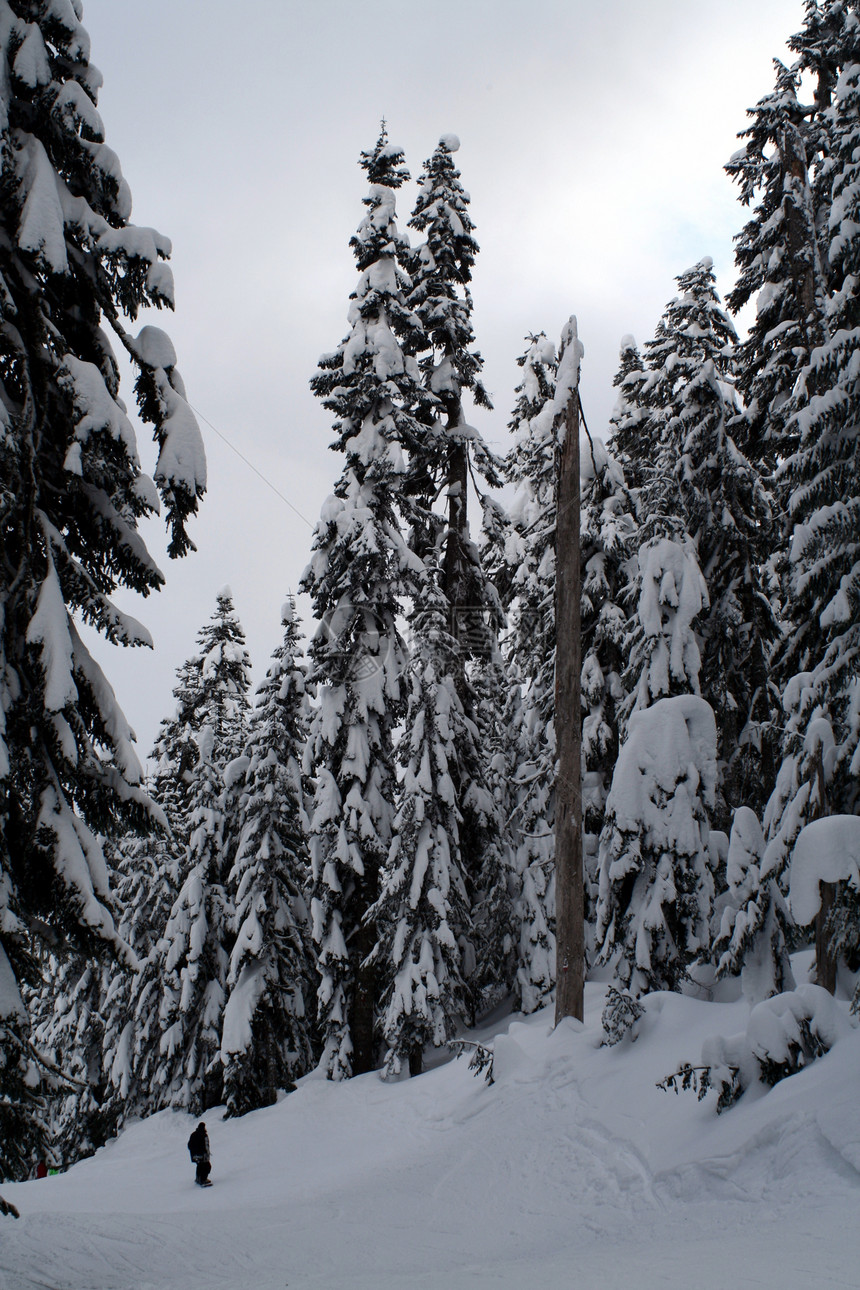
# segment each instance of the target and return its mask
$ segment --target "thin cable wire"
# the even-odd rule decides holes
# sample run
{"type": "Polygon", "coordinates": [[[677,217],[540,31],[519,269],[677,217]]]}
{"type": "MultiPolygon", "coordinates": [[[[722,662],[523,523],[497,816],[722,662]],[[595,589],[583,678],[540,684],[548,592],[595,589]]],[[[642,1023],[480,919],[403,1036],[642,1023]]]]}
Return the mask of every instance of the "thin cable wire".
{"type": "Polygon", "coordinates": [[[241,452],[201,411],[189,402],[188,407],[214,432],[262,481],[272,491],[310,528],[314,529],[314,524],[294,506],[291,501],[241,452]]]}

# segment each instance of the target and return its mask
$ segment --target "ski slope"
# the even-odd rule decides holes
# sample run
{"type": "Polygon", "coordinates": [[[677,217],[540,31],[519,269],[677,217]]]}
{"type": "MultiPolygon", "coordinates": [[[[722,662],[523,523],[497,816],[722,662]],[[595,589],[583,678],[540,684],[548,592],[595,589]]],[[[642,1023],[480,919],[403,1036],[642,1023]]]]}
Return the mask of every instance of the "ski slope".
{"type": "Polygon", "coordinates": [[[2,1187],[22,1218],[0,1220],[0,1290],[380,1290],[458,1290],[465,1288],[579,1290],[719,1290],[752,1287],[858,1287],[860,1279],[860,1029],[854,1028],[821,1060],[768,1092],[757,1088],[718,1118],[709,1099],[663,1092],[654,1086],[682,1060],[697,1060],[704,1037],[742,1031],[749,1011],[743,1002],[709,1003],[666,993],[649,997],[639,1039],[599,1048],[603,986],[588,984],[585,1025],[570,1021],[553,1031],[549,1012],[505,1019],[481,1040],[495,1043],[495,1084],[474,1077],[463,1060],[444,1063],[416,1079],[386,1085],[374,1074],[336,1085],[311,1075],[277,1105],[231,1122],[209,1111],[214,1187],[197,1189],[185,1144],[195,1120],[169,1111],[132,1126],[95,1156],[57,1177],[2,1187]]]}

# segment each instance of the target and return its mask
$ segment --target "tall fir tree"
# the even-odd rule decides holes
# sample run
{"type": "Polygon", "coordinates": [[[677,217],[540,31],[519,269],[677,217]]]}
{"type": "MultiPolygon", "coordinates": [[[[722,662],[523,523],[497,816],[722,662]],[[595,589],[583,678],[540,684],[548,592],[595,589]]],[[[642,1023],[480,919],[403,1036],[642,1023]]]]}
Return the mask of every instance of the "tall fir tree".
{"type": "MultiPolygon", "coordinates": [[[[468,512],[470,482],[501,483],[501,469],[477,430],[467,423],[464,396],[469,395],[477,407],[492,408],[480,377],[483,361],[475,346],[470,283],[478,249],[469,208],[470,200],[452,156],[460,147],[456,136],[444,135],[418,179],[418,198],[409,224],[424,238],[406,260],[412,284],[408,299],[423,332],[420,365],[425,398],[420,417],[428,423],[421,452],[412,464],[412,473],[428,487],[422,499],[428,515],[420,529],[442,554],[440,576],[449,607],[448,635],[457,643],[456,653],[438,661],[435,672],[441,677],[440,665],[452,668],[465,719],[455,733],[455,758],[449,768],[461,821],[459,840],[473,908],[478,975],[471,983],[474,1006],[480,1009],[482,993],[507,956],[501,948],[511,936],[509,908],[502,894],[507,882],[497,819],[492,806],[492,774],[486,749],[473,736],[480,713],[473,677],[495,659],[502,616],[499,595],[484,569],[481,551],[471,536],[468,512]],[[432,499],[442,491],[447,503],[447,516],[432,514],[432,499]]],[[[438,555],[418,549],[431,567],[436,567],[438,555]]]]}
{"type": "Polygon", "coordinates": [[[117,897],[121,908],[120,931],[134,951],[139,965],[134,972],[127,970],[113,974],[105,998],[103,1067],[108,1086],[107,1109],[112,1124],[118,1128],[131,1117],[143,1117],[157,1108],[155,1077],[162,1029],[159,1013],[162,962],[159,943],[180,888],[184,870],[184,849],[175,837],[161,831],[142,838],[127,834],[120,842],[117,870],[117,897]]]}
{"type": "Polygon", "coordinates": [[[788,948],[792,921],[784,891],[786,866],[781,864],[777,873],[771,866],[775,848],[768,857],[764,834],[758,817],[749,807],[741,806],[734,812],[727,859],[727,893],[714,949],[718,977],[740,975],[745,998],[753,1005],[772,995],[795,989],[788,948]]]}
{"type": "Polygon", "coordinates": [[[411,621],[411,657],[406,715],[399,750],[402,778],[390,852],[383,875],[379,900],[373,911],[380,935],[372,956],[381,978],[382,1031],[387,1047],[384,1069],[394,1076],[406,1062],[411,1075],[422,1073],[424,1048],[445,1044],[465,1017],[468,1005],[463,973],[471,940],[467,876],[464,872],[460,840],[461,819],[451,769],[457,762],[456,737],[465,719],[454,678],[457,646],[449,633],[448,602],[435,580],[430,579],[411,621]]]}
{"type": "Polygon", "coordinates": [[[801,68],[789,69],[776,60],[776,87],[748,113],[752,122],[740,136],[746,142],[725,167],[740,188],[739,199],[745,207],[755,202],[752,216],[736,239],[735,259],[740,274],[727,303],[735,313],[755,298],[756,317],[737,353],[738,386],[744,401],[744,413],[732,424],[732,434],[748,457],[772,471],[794,448],[794,437],[787,424],[787,406],[794,384],[812,349],[823,340],[826,256],[821,245],[811,166],[824,145],[820,124],[797,99],[801,68]]]}
{"type": "Polygon", "coordinates": [[[625,480],[630,488],[638,491],[644,482],[648,464],[653,460],[655,446],[649,421],[650,414],[644,396],[644,390],[649,374],[634,337],[628,333],[621,338],[619,367],[612,384],[618,392],[615,406],[610,419],[607,446],[622,468],[625,480]]]}
{"type": "Polygon", "coordinates": [[[626,601],[635,564],[638,529],[635,497],[628,487],[622,467],[599,439],[591,439],[585,452],[582,467],[581,530],[582,599],[582,677],[584,797],[584,825],[586,832],[599,834],[602,824],[603,806],[619,744],[619,711],[623,707],[629,608],[626,601]]]}
{"type": "Polygon", "coordinates": [[[695,959],[707,953],[714,886],[708,842],[716,788],[716,725],[712,709],[699,695],[700,658],[692,624],[707,602],[705,585],[690,542],[686,547],[667,537],[648,541],[639,551],[637,630],[629,669],[630,701],[634,708],[625,724],[624,735],[605,808],[605,819],[599,845],[596,941],[599,961],[612,964],[621,987],[635,997],[651,989],[678,989],[695,959]]]}
{"type": "Polygon", "coordinates": [[[0,969],[5,983],[0,1021],[0,1100],[4,1106],[0,1174],[23,1176],[23,1149],[33,1147],[33,1117],[25,1107],[34,1090],[28,1027],[18,985],[39,978],[32,948],[47,928],[60,959],[73,946],[86,953],[121,948],[112,911],[102,836],[116,836],[128,827],[147,828],[149,815],[133,738],[107,681],[74,624],[85,620],[114,644],[150,645],[146,629],[115,607],[110,598],[119,586],[147,595],[164,581],[138,533],[139,521],[164,503],[172,557],[184,554],[192,545],[185,526],[206,486],[201,437],[185,397],[172,344],[161,330],[148,326],[132,337],[124,326],[145,306],[173,307],[168,239],[130,224],[131,198],[96,106],[101,76],[89,61],[90,39],[80,22],[80,5],[1,4],[0,183],[2,190],[0,269],[0,508],[4,533],[0,593],[0,969]],[[152,482],[140,469],[134,433],[119,395],[119,370],[107,331],[112,331],[137,370],[136,393],[141,417],[152,425],[159,454],[152,482]]]}
{"type": "MultiPolygon", "coordinates": [[[[825,317],[826,340],[813,351],[800,376],[789,405],[790,423],[797,435],[797,448],[783,468],[790,487],[789,514],[793,528],[788,563],[786,614],[790,625],[776,660],[777,676],[786,681],[785,701],[788,714],[781,779],[769,809],[768,836],[773,842],[792,837],[813,780],[821,785],[827,812],[855,814],[860,810],[860,694],[856,680],[860,646],[860,466],[857,431],[860,396],[857,356],[860,339],[860,306],[857,293],[860,252],[860,12],[856,3],[825,5],[823,31],[833,39],[824,64],[841,69],[829,110],[833,147],[826,166],[832,194],[829,219],[831,289],[825,317]],[[832,742],[826,767],[818,765],[818,731],[825,726],[832,742]]],[[[844,886],[838,892],[830,930],[844,947],[856,936],[857,899],[844,886]]]]}
{"type": "Polygon", "coordinates": [[[224,772],[242,753],[246,743],[249,706],[250,663],[229,587],[219,592],[215,613],[199,634],[194,666],[197,677],[197,698],[194,705],[198,758],[193,770],[187,811],[188,835],[181,876],[181,885],[156,948],[159,979],[158,1016],[162,1032],[153,1080],[157,1105],[180,1107],[196,1114],[223,1101],[224,1084],[221,1054],[221,1031],[233,934],[233,913],[227,889],[229,860],[234,848],[231,831],[236,828],[235,792],[224,772]]]}
{"type": "Polygon", "coordinates": [[[770,501],[758,471],[742,454],[728,432],[740,411],[735,388],[735,331],[719,300],[711,260],[707,257],[677,278],[681,294],[668,304],[653,341],[646,346],[650,371],[640,393],[649,411],[648,429],[657,439],[654,459],[644,471],[640,502],[643,537],[689,538],[708,587],[708,604],[699,621],[702,695],[721,716],[719,735],[720,770],[715,823],[728,830],[732,808],[745,803],[761,811],[775,780],[774,755],[780,721],[778,697],[769,677],[769,657],[779,633],[776,618],[764,586],[761,570],[771,526],[770,501]]]}
{"type": "Polygon", "coordinates": [[[309,877],[306,801],[307,787],[301,768],[310,717],[304,666],[299,656],[300,634],[292,601],[282,609],[284,635],[258,693],[251,723],[237,813],[243,823],[227,884],[234,913],[235,939],[231,955],[221,1046],[227,1115],[238,1115],[276,1101],[278,1091],[309,1070],[313,1059],[313,966],[305,894],[309,877]]]}
{"type": "Polygon", "coordinates": [[[683,449],[683,428],[681,418],[687,389],[700,375],[705,363],[711,361],[719,379],[728,384],[734,383],[730,357],[738,337],[717,293],[712,259],[705,257],[676,278],[680,293],[667,304],[653,339],[645,344],[647,375],[638,393],[648,415],[638,428],[631,425],[628,433],[648,432],[647,475],[639,484],[642,495],[643,537],[680,536],[687,531],[678,487],[677,464],[683,449]]]}
{"type": "Polygon", "coordinates": [[[514,900],[517,953],[515,999],[522,1012],[530,1013],[548,1002],[555,985],[554,823],[556,760],[554,721],[555,695],[555,573],[557,442],[553,424],[557,358],[554,344],[542,333],[527,336],[527,348],[517,361],[522,373],[509,429],[515,438],[506,460],[506,477],[515,490],[505,526],[500,579],[507,600],[508,626],[503,645],[511,684],[503,718],[512,742],[510,835],[517,889],[514,900]]]}
{"type": "Polygon", "coordinates": [[[310,387],[335,418],[335,449],[346,456],[334,495],[326,502],[314,536],[312,558],[301,585],[311,596],[320,626],[310,644],[310,683],[317,687],[319,705],[310,731],[308,768],[317,784],[310,831],[312,919],[319,966],[318,1019],[324,1048],[321,1063],[329,1077],[339,1079],[374,1068],[375,1025],[379,991],[376,968],[367,960],[378,938],[369,912],[379,897],[379,874],[390,849],[396,780],[394,732],[403,710],[402,676],[407,658],[397,619],[420,577],[423,562],[409,549],[401,527],[411,517],[406,453],[420,448],[425,430],[414,415],[422,400],[420,373],[414,355],[423,343],[421,327],[405,300],[406,277],[396,263],[405,246],[395,223],[395,193],[407,177],[402,151],[389,143],[384,126],[374,148],[359,160],[370,182],[366,215],[351,243],[360,276],[349,311],[350,331],[334,353],[324,356],[310,387]]]}
{"type": "Polygon", "coordinates": [[[760,813],[774,784],[781,717],[779,694],[770,676],[770,660],[781,631],[761,573],[772,528],[770,501],[758,470],[740,453],[727,428],[737,405],[734,389],[721,380],[711,359],[685,388],[679,420],[680,457],[676,468],[687,530],[694,541],[710,600],[699,621],[702,661],[701,694],[720,715],[718,734],[720,770],[714,825],[728,831],[732,809],[745,804],[760,813]]]}

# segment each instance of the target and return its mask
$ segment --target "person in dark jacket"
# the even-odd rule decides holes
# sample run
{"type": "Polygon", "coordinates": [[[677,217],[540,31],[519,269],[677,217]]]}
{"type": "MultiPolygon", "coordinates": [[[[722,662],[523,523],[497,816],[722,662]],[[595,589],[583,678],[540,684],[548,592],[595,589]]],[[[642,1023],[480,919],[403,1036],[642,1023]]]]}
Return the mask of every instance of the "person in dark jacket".
{"type": "Polygon", "coordinates": [[[187,1144],[192,1160],[196,1165],[196,1183],[201,1186],[210,1186],[209,1176],[211,1169],[209,1141],[205,1123],[201,1121],[190,1136],[187,1144]]]}

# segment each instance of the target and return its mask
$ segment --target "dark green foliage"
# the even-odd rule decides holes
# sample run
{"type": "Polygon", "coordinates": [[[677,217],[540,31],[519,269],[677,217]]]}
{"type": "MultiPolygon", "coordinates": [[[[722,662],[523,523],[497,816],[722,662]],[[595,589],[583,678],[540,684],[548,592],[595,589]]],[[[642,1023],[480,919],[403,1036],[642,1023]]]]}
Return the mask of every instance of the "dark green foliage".
{"type": "MultiPolygon", "coordinates": [[[[151,827],[152,817],[130,731],[75,624],[83,620],[115,644],[151,645],[147,632],[110,601],[119,587],[147,595],[164,581],[138,533],[139,522],[164,504],[172,557],[184,554],[192,545],[185,526],[206,486],[203,450],[166,335],[152,326],[131,337],[123,324],[145,307],[172,307],[168,239],[130,225],[131,198],[95,107],[100,76],[89,64],[89,39],[71,5],[38,6],[18,0],[7,7],[2,71],[4,112],[0,132],[0,646],[0,973],[11,967],[17,981],[36,980],[32,946],[46,945],[61,961],[70,950],[87,956],[124,951],[115,930],[102,838],[151,827]],[[112,331],[135,365],[138,411],[151,426],[159,455],[153,481],[141,472],[132,428],[119,395],[119,368],[107,334],[112,331]]],[[[10,1028],[0,1090],[18,1110],[39,1081],[21,1081],[18,1040],[27,1033],[25,1020],[10,1028]]]]}
{"type": "Polygon", "coordinates": [[[426,483],[405,472],[406,452],[422,450],[428,420],[414,415],[423,405],[419,368],[412,353],[424,346],[421,326],[404,299],[408,280],[397,265],[405,250],[395,222],[395,192],[405,177],[401,152],[388,143],[384,127],[374,151],[361,156],[372,185],[365,203],[368,211],[351,243],[360,275],[350,312],[351,331],[335,352],[323,359],[310,387],[334,416],[335,448],[345,454],[344,468],[315,532],[311,560],[301,585],[311,596],[320,626],[310,644],[310,683],[319,687],[320,705],[311,728],[308,761],[317,784],[310,826],[311,912],[320,976],[317,1006],[324,1068],[333,1079],[373,1068],[379,984],[367,961],[378,935],[367,915],[379,896],[379,874],[389,852],[396,787],[394,729],[403,712],[405,647],[397,622],[405,597],[414,593],[420,565],[408,548],[401,528],[423,529],[414,509],[426,483]]]}
{"type": "MultiPolygon", "coordinates": [[[[601,1018],[601,1022],[604,1032],[604,1038],[602,1042],[605,1046],[613,1046],[622,1040],[633,1028],[637,1020],[645,1014],[645,1009],[628,992],[617,989],[614,985],[609,985],[604,1008],[601,1018]]],[[[635,1040],[635,1033],[630,1036],[635,1040]]]]}
{"type": "Polygon", "coordinates": [[[469,1064],[469,1068],[477,1077],[483,1074],[484,1079],[489,1087],[495,1083],[493,1074],[494,1060],[493,1050],[480,1043],[459,1039],[449,1041],[448,1046],[458,1060],[470,1050],[472,1054],[469,1064]]]}
{"type": "Polygon", "coordinates": [[[284,635],[258,693],[250,724],[246,754],[248,763],[234,797],[241,826],[228,883],[235,935],[230,965],[222,1047],[227,1115],[239,1115],[276,1101],[277,1093],[309,1070],[313,1060],[313,1012],[310,1001],[315,983],[304,895],[309,877],[305,799],[309,786],[300,769],[308,729],[308,705],[303,666],[298,656],[300,636],[292,602],[282,609],[284,635]]]}
{"type": "Polygon", "coordinates": [[[746,1088],[741,1084],[739,1067],[721,1067],[715,1078],[712,1066],[693,1067],[688,1063],[682,1063],[676,1072],[657,1083],[657,1087],[666,1091],[695,1091],[699,1101],[703,1100],[711,1089],[716,1089],[718,1093],[716,1108],[718,1114],[734,1105],[742,1095],[746,1088]]]}

